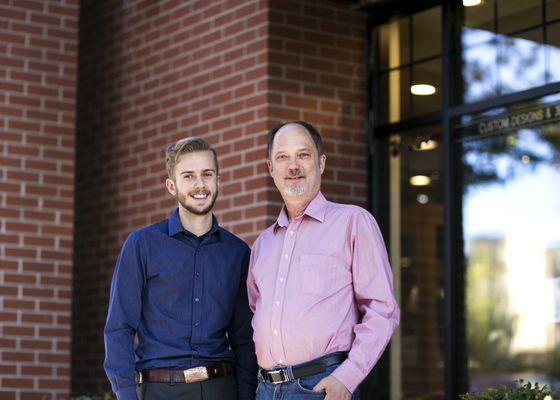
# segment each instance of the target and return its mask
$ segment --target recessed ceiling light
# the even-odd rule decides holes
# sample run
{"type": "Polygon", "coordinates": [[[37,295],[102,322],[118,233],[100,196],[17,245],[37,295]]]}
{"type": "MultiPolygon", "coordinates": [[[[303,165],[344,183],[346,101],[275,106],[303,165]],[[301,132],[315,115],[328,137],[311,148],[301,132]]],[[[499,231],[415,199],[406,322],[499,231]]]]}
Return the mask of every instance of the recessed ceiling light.
{"type": "Polygon", "coordinates": [[[527,155],[523,155],[521,159],[523,164],[529,164],[531,160],[529,156],[527,155]]]}
{"type": "Polygon", "coordinates": [[[477,6],[482,4],[482,0],[463,0],[463,6],[468,7],[472,7],[477,6]]]}
{"type": "Polygon", "coordinates": [[[427,139],[429,140],[424,140],[416,144],[413,148],[414,150],[421,151],[425,151],[432,150],[438,147],[438,143],[437,141],[432,139],[427,139]]]}
{"type": "Polygon", "coordinates": [[[432,85],[426,84],[415,84],[410,87],[411,94],[423,96],[432,95],[436,92],[436,88],[432,85]]]}
{"type": "Polygon", "coordinates": [[[430,184],[431,180],[428,176],[422,175],[418,175],[411,177],[409,181],[411,185],[416,186],[425,186],[430,184]]]}
{"type": "Polygon", "coordinates": [[[421,204],[427,204],[429,201],[429,196],[425,194],[419,194],[417,197],[417,202],[421,204]]]}

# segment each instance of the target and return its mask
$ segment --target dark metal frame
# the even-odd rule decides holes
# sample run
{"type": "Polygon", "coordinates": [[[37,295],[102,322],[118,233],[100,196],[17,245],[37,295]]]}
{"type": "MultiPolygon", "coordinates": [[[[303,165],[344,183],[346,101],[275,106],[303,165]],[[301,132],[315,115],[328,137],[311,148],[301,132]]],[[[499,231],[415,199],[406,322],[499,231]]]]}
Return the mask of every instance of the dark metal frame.
{"type": "MultiPolygon", "coordinates": [[[[444,244],[444,289],[445,293],[444,308],[445,350],[445,398],[452,400],[457,398],[460,390],[457,372],[461,367],[457,355],[458,326],[457,307],[457,286],[459,247],[458,221],[460,217],[457,197],[454,182],[456,169],[455,148],[452,123],[456,118],[466,114],[475,114],[494,108],[504,107],[513,104],[532,100],[548,95],[560,92],[560,82],[553,83],[523,91],[498,96],[491,99],[468,104],[454,105],[454,72],[453,47],[458,34],[452,30],[456,25],[456,13],[460,6],[458,1],[445,0],[420,2],[391,0],[380,0],[377,5],[371,4],[360,8],[371,14],[367,21],[366,40],[366,64],[367,133],[369,153],[369,178],[368,205],[374,214],[382,213],[382,204],[388,204],[388,194],[386,182],[387,139],[390,134],[409,130],[433,123],[441,123],[443,128],[444,168],[444,244]],[[442,5],[442,33],[443,37],[442,50],[443,73],[442,80],[442,110],[434,113],[401,121],[397,123],[381,125],[376,124],[376,111],[378,107],[375,62],[376,52],[371,52],[372,44],[377,43],[371,36],[374,27],[386,21],[394,15],[411,14],[437,5],[442,5]]],[[[378,218],[383,232],[388,241],[389,226],[387,218],[378,218]]],[[[381,375],[388,376],[388,361],[386,358],[376,370],[381,375]]],[[[543,1],[543,12],[547,2],[543,1]]]]}

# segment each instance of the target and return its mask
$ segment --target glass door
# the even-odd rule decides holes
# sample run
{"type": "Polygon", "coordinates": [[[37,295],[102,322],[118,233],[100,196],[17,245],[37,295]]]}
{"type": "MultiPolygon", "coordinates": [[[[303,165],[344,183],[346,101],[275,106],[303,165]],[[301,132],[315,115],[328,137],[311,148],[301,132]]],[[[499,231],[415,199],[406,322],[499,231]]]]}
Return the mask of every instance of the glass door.
{"type": "Polygon", "coordinates": [[[395,289],[401,309],[401,324],[391,343],[390,352],[390,399],[444,399],[444,337],[443,326],[444,278],[443,255],[443,195],[441,126],[436,124],[390,136],[389,174],[390,184],[390,226],[389,251],[394,273],[395,289]]]}
{"type": "Polygon", "coordinates": [[[456,147],[458,161],[456,182],[461,204],[462,280],[464,284],[464,293],[460,303],[464,313],[459,348],[466,365],[465,388],[470,391],[515,384],[514,380],[535,381],[558,388],[560,383],[560,96],[556,95],[532,104],[492,110],[479,116],[463,118],[463,123],[458,129],[456,147]]]}

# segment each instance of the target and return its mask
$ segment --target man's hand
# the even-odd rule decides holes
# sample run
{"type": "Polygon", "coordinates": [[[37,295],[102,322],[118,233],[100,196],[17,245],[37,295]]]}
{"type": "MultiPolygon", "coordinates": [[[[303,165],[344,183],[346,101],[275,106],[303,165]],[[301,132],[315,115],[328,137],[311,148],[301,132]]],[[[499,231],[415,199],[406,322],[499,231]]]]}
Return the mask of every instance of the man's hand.
{"type": "Polygon", "coordinates": [[[313,389],[313,391],[318,392],[326,392],[326,396],[324,400],[348,400],[351,398],[351,394],[345,386],[337,379],[334,376],[330,375],[321,380],[313,389]]]}

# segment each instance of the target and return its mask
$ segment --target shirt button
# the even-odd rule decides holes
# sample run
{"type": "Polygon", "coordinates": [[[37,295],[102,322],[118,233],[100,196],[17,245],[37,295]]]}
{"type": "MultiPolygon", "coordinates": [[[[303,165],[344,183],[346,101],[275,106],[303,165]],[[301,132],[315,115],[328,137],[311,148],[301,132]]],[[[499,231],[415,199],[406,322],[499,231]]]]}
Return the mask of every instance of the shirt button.
{"type": "Polygon", "coordinates": [[[199,302],[199,298],[197,296],[195,299],[195,302],[199,302]]]}
{"type": "Polygon", "coordinates": [[[279,306],[280,304],[280,302],[278,301],[276,301],[276,306],[279,306]]]}
{"type": "Polygon", "coordinates": [[[284,278],[282,276],[280,279],[280,282],[283,282],[284,278]]]}
{"type": "Polygon", "coordinates": [[[199,322],[195,322],[194,325],[196,327],[200,326],[199,325],[199,322]]]}
{"type": "Polygon", "coordinates": [[[274,330],[273,333],[275,335],[277,335],[278,334],[277,330],[274,330]]]}
{"type": "Polygon", "coordinates": [[[288,254],[286,254],[284,255],[285,259],[288,259],[288,254]]]}
{"type": "Polygon", "coordinates": [[[293,229],[292,231],[291,229],[290,234],[293,235],[294,233],[293,229]]]}
{"type": "Polygon", "coordinates": [[[278,360],[281,365],[283,362],[283,361],[284,360],[280,359],[278,360]]]}
{"type": "Polygon", "coordinates": [[[200,276],[200,272],[197,271],[196,274],[197,278],[198,277],[200,276]]]}

